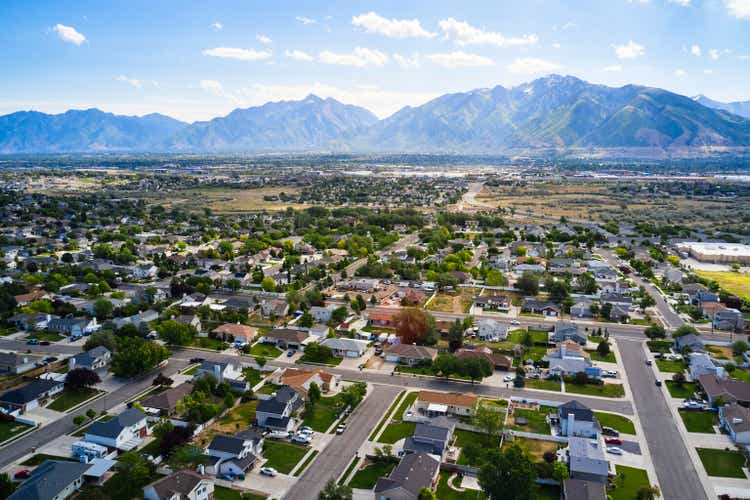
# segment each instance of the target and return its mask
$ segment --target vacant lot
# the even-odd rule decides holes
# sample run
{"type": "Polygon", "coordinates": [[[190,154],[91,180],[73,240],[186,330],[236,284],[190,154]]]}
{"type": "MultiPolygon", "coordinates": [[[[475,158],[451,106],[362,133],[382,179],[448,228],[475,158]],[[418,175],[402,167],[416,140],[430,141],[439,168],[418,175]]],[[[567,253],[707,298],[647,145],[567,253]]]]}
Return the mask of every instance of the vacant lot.
{"type": "Polygon", "coordinates": [[[460,287],[455,294],[439,294],[428,304],[427,309],[433,311],[459,313],[468,313],[474,299],[477,295],[478,291],[472,288],[460,287]]]}
{"type": "Polygon", "coordinates": [[[294,194],[298,192],[295,188],[287,187],[270,187],[255,189],[236,189],[216,188],[189,190],[176,193],[178,199],[184,197],[184,203],[191,204],[200,199],[202,208],[207,206],[217,213],[237,213],[267,210],[284,210],[288,207],[303,208],[305,206],[288,203],[278,200],[268,200],[263,197],[278,197],[280,193],[294,194]]]}
{"type": "Polygon", "coordinates": [[[718,282],[721,288],[746,300],[750,300],[750,274],[727,271],[695,271],[699,276],[708,279],[718,282]]]}

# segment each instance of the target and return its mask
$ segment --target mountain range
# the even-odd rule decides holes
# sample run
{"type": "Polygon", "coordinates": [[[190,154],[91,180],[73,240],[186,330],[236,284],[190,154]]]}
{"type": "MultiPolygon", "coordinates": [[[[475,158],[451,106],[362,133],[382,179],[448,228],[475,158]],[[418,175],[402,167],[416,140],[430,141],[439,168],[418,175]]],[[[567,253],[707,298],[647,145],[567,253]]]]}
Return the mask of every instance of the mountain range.
{"type": "Polygon", "coordinates": [[[702,96],[691,98],[657,88],[632,85],[617,88],[593,84],[571,76],[550,75],[512,88],[499,86],[440,96],[420,106],[404,108],[381,121],[367,109],[311,95],[302,100],[274,102],[255,107],[234,110],[226,116],[188,124],[157,113],[140,117],[115,115],[95,109],[70,111],[55,115],[26,111],[0,116],[0,154],[83,152],[246,152],[367,151],[496,153],[518,149],[541,148],[641,148],[669,150],[710,146],[733,147],[750,147],[750,103],[721,103],[702,96]]]}

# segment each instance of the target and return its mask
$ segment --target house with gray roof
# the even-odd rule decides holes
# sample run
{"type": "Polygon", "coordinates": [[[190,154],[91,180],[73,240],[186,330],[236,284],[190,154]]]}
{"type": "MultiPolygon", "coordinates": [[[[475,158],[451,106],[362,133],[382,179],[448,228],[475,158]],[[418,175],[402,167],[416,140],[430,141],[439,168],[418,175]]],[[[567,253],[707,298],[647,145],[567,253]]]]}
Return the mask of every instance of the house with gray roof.
{"type": "Polygon", "coordinates": [[[563,481],[562,492],[562,500],[607,500],[606,488],[605,485],[599,482],[595,482],[579,479],[568,478],[563,481]]]}
{"type": "Polygon", "coordinates": [[[442,461],[443,454],[447,448],[453,434],[455,423],[444,417],[439,417],[428,423],[417,423],[413,435],[405,439],[403,450],[407,453],[427,453],[435,456],[442,461]]]}
{"type": "Polygon", "coordinates": [[[263,436],[252,429],[248,429],[234,436],[221,434],[215,436],[206,448],[206,452],[209,457],[207,472],[214,474],[244,475],[255,464],[263,449],[263,436]]]}
{"type": "Polygon", "coordinates": [[[599,422],[596,419],[592,410],[583,404],[575,400],[572,400],[559,406],[557,412],[560,428],[560,435],[565,436],[574,436],[592,438],[596,438],[600,430],[599,422]]]}
{"type": "Polygon", "coordinates": [[[265,399],[260,401],[256,409],[256,422],[258,427],[276,430],[282,430],[287,431],[292,429],[295,423],[293,417],[296,412],[303,406],[304,402],[299,393],[286,384],[276,391],[272,398],[265,399]]]}
{"type": "Polygon", "coordinates": [[[64,383],[60,381],[45,379],[36,379],[21,387],[6,392],[0,395],[0,406],[4,408],[8,413],[17,414],[21,414],[38,407],[44,406],[51,401],[53,397],[62,392],[64,388],[64,383]]]}
{"type": "Polygon", "coordinates": [[[725,377],[726,375],[724,368],[715,364],[709,355],[703,352],[691,352],[689,355],[689,369],[692,380],[697,380],[702,375],[706,374],[715,375],[719,377],[725,377]]]}
{"type": "Polygon", "coordinates": [[[580,479],[602,483],[606,483],[609,472],[609,465],[601,445],[599,441],[580,437],[569,437],[568,446],[564,451],[566,460],[569,467],[570,477],[574,479],[580,479]]]}
{"type": "Polygon", "coordinates": [[[8,498],[8,500],[63,500],[73,495],[82,485],[84,480],[83,475],[93,466],[90,464],[66,461],[47,460],[31,472],[31,476],[12,494],[8,498]]]}
{"type": "Polygon", "coordinates": [[[750,445],[750,409],[735,403],[727,405],[718,408],[719,420],[723,428],[727,431],[733,442],[739,445],[750,445]]]}
{"type": "Polygon", "coordinates": [[[564,322],[560,321],[555,323],[551,338],[554,343],[563,342],[567,340],[571,340],[585,346],[587,339],[586,334],[579,333],[579,329],[577,324],[570,322],[564,322]]]}
{"type": "Polygon", "coordinates": [[[704,343],[700,336],[695,334],[687,334],[675,338],[675,351],[681,352],[685,346],[689,347],[692,352],[704,352],[704,343]]]}
{"type": "Polygon", "coordinates": [[[66,317],[64,318],[54,318],[50,320],[47,326],[48,331],[73,337],[79,337],[90,334],[99,329],[101,327],[97,322],[95,317],[90,319],[86,318],[80,318],[66,317]]]}
{"type": "Polygon", "coordinates": [[[31,370],[36,367],[36,363],[42,361],[43,357],[25,353],[4,352],[0,354],[0,373],[5,374],[20,374],[31,370]]]}
{"type": "Polygon", "coordinates": [[[146,500],[174,500],[172,499],[203,500],[213,498],[214,486],[213,480],[208,477],[191,470],[185,469],[159,479],[143,488],[143,498],[146,500]]]}
{"type": "Polygon", "coordinates": [[[98,346],[87,351],[79,353],[69,358],[68,363],[69,370],[80,368],[86,368],[92,370],[97,370],[106,367],[109,363],[111,359],[111,352],[103,346],[98,346]]]}
{"type": "Polygon", "coordinates": [[[440,469],[440,462],[427,453],[412,453],[404,456],[399,463],[391,472],[387,478],[379,478],[374,488],[375,500],[417,500],[420,489],[424,487],[431,489],[435,488],[440,469]]]}
{"type": "Polygon", "coordinates": [[[327,338],[319,342],[319,344],[328,347],[332,350],[334,356],[339,357],[347,357],[354,358],[362,356],[366,352],[369,342],[363,340],[351,339],[345,337],[337,338],[327,338]]]}
{"type": "Polygon", "coordinates": [[[135,408],[129,408],[124,411],[114,418],[105,422],[100,421],[96,421],[87,428],[84,436],[84,440],[114,449],[125,451],[129,451],[137,447],[148,434],[149,430],[147,424],[146,414],[135,408]]]}

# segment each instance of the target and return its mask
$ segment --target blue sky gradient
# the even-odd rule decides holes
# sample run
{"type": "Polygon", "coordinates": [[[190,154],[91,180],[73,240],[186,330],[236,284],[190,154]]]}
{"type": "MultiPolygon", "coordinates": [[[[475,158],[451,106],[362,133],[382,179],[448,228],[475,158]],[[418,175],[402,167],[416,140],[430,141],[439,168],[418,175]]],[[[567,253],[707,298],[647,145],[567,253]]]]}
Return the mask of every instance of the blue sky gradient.
{"type": "Polygon", "coordinates": [[[570,74],[593,82],[616,86],[632,83],[657,86],[688,95],[703,94],[721,101],[750,100],[750,0],[608,0],[442,1],[265,1],[255,0],[199,2],[158,0],[100,1],[0,1],[0,34],[3,74],[0,80],[0,114],[28,108],[48,112],[92,107],[123,114],[160,112],[189,122],[226,114],[232,109],[261,104],[270,100],[299,99],[310,93],[364,106],[383,118],[406,104],[418,105],[440,94],[496,85],[513,86],[550,73],[570,74]]]}

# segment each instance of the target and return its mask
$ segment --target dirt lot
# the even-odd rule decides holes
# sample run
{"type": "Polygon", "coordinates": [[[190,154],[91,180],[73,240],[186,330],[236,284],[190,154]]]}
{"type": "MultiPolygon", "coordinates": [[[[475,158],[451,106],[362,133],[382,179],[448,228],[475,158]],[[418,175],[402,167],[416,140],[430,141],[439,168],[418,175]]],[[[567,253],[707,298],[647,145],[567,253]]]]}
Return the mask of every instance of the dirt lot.
{"type": "Polygon", "coordinates": [[[474,299],[479,293],[479,289],[461,287],[453,294],[447,294],[441,293],[436,295],[434,299],[426,306],[428,310],[441,312],[464,313],[468,313],[474,299]]]}

